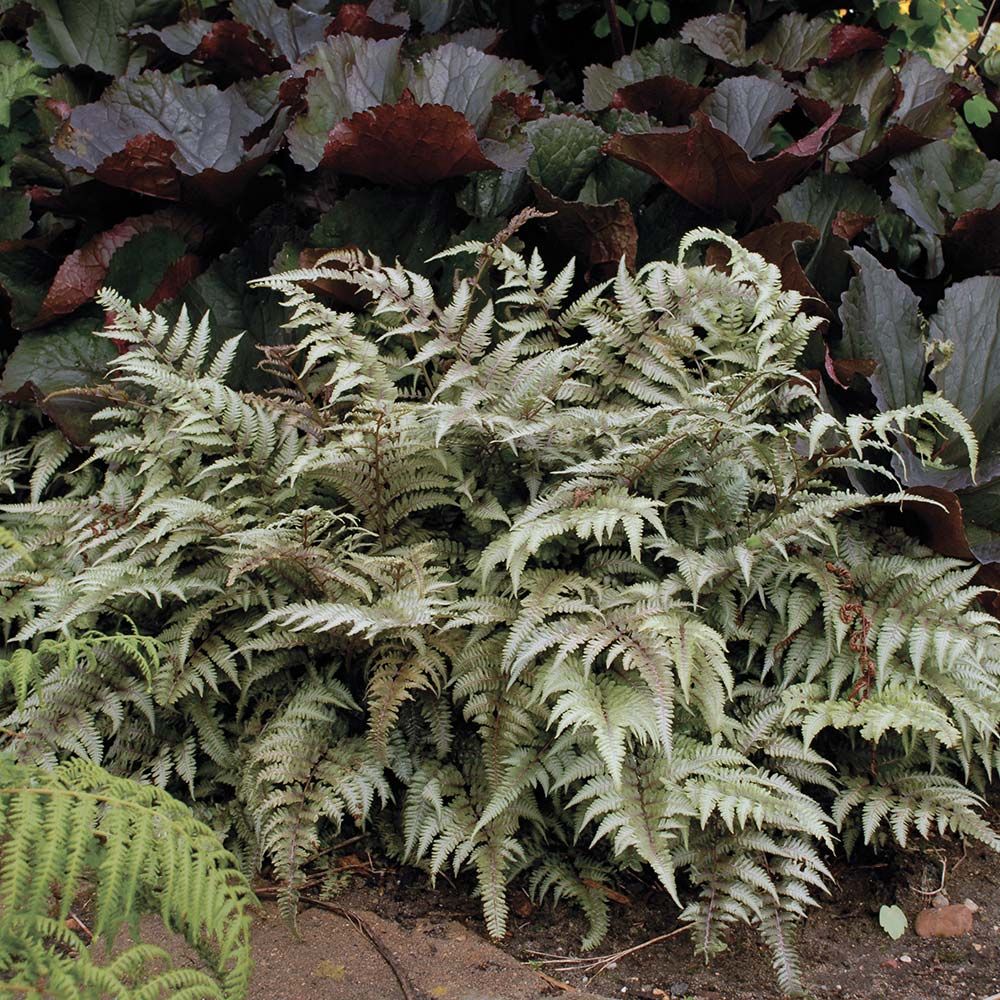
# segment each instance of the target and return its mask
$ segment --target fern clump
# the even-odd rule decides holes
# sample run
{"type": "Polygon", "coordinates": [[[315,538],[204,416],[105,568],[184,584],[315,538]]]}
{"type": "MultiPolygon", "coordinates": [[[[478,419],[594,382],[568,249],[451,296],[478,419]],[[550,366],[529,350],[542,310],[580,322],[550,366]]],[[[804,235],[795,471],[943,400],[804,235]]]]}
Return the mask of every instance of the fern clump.
{"type": "Polygon", "coordinates": [[[507,883],[524,872],[535,895],[575,899],[591,919],[591,947],[607,927],[607,893],[618,871],[649,867],[679,906],[705,956],[722,949],[728,924],[745,920],[761,929],[784,987],[797,982],[794,928],[828,881],[824,856],[838,841],[879,843],[949,831],[999,846],[976,797],[997,764],[994,722],[1000,710],[998,623],[978,610],[972,567],[934,555],[886,525],[884,512],[904,496],[868,497],[850,485],[857,470],[886,468],[899,440],[942,426],[964,438],[974,463],[976,445],[961,415],[943,399],[870,418],[831,416],[795,363],[815,326],[773,267],[726,237],[698,230],[682,246],[719,239],[731,252],[729,271],[660,261],[574,296],[573,265],[554,276],[498,241],[450,250],[477,259],[443,304],[423,276],[346,251],[319,268],[262,279],[285,295],[296,345],[266,349],[263,364],[283,387],[267,398],[233,390],[225,382],[237,342],[213,343],[208,321],[170,323],[106,293],[103,304],[118,317],[106,335],[124,342],[90,455],[80,466],[45,436],[26,446],[13,436],[3,464],[14,493],[0,524],[17,544],[0,550],[9,662],[2,677],[19,753],[44,762],[68,750],[188,792],[251,866],[265,861],[281,876],[290,913],[303,868],[344,825],[376,822],[389,849],[432,872],[471,870],[491,934],[505,933],[507,883]],[[353,283],[370,304],[362,314],[335,312],[302,285],[325,277],[353,283]],[[81,655],[80,636],[121,636],[81,655]]]}
{"type": "Polygon", "coordinates": [[[157,788],[110,775],[89,761],[78,759],[49,772],[15,763],[4,753],[0,761],[0,994],[66,1000],[158,1000],[165,997],[239,1000],[246,995],[251,970],[248,908],[254,898],[248,885],[212,831],[192,817],[188,809],[157,788]],[[167,927],[177,930],[200,954],[207,969],[173,965],[164,949],[140,942],[111,953],[110,946],[126,923],[134,925],[143,911],[159,913],[167,927]],[[93,944],[81,935],[79,920],[68,920],[81,892],[93,900],[93,944]]]}

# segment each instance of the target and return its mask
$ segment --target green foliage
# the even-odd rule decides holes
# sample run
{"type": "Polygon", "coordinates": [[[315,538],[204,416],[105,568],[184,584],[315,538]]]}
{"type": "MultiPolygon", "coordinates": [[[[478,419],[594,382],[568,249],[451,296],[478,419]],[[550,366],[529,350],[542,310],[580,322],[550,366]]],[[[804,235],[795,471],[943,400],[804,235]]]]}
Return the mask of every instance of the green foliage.
{"type": "MultiPolygon", "coordinates": [[[[615,5],[617,17],[620,25],[630,28],[638,29],[647,20],[655,25],[666,25],[670,19],[670,11],[669,4],[663,0],[633,0],[628,3],[615,5]]],[[[594,22],[593,30],[596,37],[601,38],[607,38],[611,30],[608,15],[605,13],[594,22]]]]}
{"type": "Polygon", "coordinates": [[[163,791],[108,774],[86,760],[75,760],[49,772],[15,763],[7,753],[0,754],[0,990],[8,995],[67,1000],[193,998],[236,1000],[246,996],[250,976],[249,915],[253,894],[212,831],[163,791]],[[135,930],[142,912],[158,913],[166,926],[180,933],[201,957],[205,969],[173,964],[165,950],[142,942],[109,949],[126,924],[135,930]],[[89,941],[79,920],[70,918],[81,894],[90,897],[94,942],[89,941]]]}
{"type": "Polygon", "coordinates": [[[435,873],[470,871],[491,934],[505,933],[509,881],[525,874],[534,896],[573,899],[592,922],[586,945],[599,942],[616,873],[647,867],[676,902],[706,957],[719,951],[734,920],[758,927],[784,988],[797,983],[794,927],[829,880],[824,858],[837,837],[877,844],[952,831],[1000,847],[976,796],[998,763],[993,721],[1000,710],[1000,628],[978,606],[973,567],[922,549],[879,515],[905,495],[869,496],[849,485],[923,433],[946,431],[976,459],[976,443],[962,414],[946,398],[928,397],[872,416],[832,416],[795,364],[818,324],[772,266],[728,237],[700,229],[683,240],[681,261],[697,243],[723,244],[730,270],[657,262],[576,293],[572,264],[550,277],[539,256],[473,240],[447,251],[457,282],[443,298],[423,275],[346,250],[311,268],[260,280],[285,298],[295,343],[265,348],[263,365],[284,388],[266,397],[228,386],[237,339],[216,346],[207,320],[170,322],[105,291],[100,301],[117,319],[102,335],[122,343],[83,466],[45,436],[27,439],[24,421],[7,423],[2,466],[14,492],[0,525],[17,544],[0,548],[6,720],[11,749],[27,761],[51,761],[68,751],[188,793],[249,867],[262,863],[280,878],[289,915],[310,861],[347,828],[374,826],[397,857],[435,873]],[[368,302],[364,312],[337,312],[308,290],[335,278],[368,302]]]}
{"type": "Polygon", "coordinates": [[[927,51],[933,50],[941,38],[954,33],[967,36],[976,32],[986,11],[982,0],[914,0],[905,4],[892,0],[874,0],[876,18],[880,26],[891,31],[886,56],[887,61],[895,61],[904,50],[927,51]]]}
{"type": "Polygon", "coordinates": [[[47,93],[44,83],[37,74],[38,68],[26,54],[12,42],[0,42],[0,128],[9,129],[11,125],[11,110],[14,103],[23,98],[34,96],[43,96],[47,93]]]}

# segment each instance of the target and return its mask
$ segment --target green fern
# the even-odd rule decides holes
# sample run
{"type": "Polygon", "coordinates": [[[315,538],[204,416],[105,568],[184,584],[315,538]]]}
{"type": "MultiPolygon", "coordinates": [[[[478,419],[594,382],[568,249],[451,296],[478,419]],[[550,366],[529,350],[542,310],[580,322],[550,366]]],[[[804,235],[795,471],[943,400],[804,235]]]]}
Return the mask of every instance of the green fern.
{"type": "Polygon", "coordinates": [[[249,911],[254,895],[211,830],[193,818],[185,807],[157,789],[114,777],[86,761],[67,762],[51,773],[17,764],[0,754],[0,992],[31,997],[56,996],[70,1000],[113,996],[122,1000],[166,997],[235,1000],[246,996],[250,974],[249,911]],[[180,933],[202,956],[204,969],[173,965],[164,949],[139,942],[111,954],[110,947],[126,923],[135,926],[141,911],[158,913],[166,926],[180,933]],[[80,893],[92,890],[94,943],[82,937],[78,920],[68,921],[80,893]],[[103,962],[97,939],[102,937],[109,949],[103,962]]]}

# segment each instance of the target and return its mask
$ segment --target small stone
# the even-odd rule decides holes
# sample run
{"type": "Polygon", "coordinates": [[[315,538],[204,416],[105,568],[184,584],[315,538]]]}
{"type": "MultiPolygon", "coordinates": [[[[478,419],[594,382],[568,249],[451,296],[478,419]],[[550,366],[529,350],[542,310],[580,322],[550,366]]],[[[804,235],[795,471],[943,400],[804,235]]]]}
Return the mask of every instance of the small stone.
{"type": "Polygon", "coordinates": [[[915,924],[915,931],[918,936],[925,938],[959,937],[971,932],[973,924],[973,912],[963,904],[953,904],[941,909],[928,908],[921,911],[917,916],[915,924]]]}
{"type": "Polygon", "coordinates": [[[882,968],[895,969],[899,968],[899,961],[894,958],[890,958],[881,962],[880,964],[882,968]]]}
{"type": "Polygon", "coordinates": [[[970,898],[965,898],[962,905],[963,905],[973,913],[978,912],[980,908],[978,904],[970,898]]]}
{"type": "Polygon", "coordinates": [[[950,905],[950,902],[947,897],[942,893],[937,893],[932,899],[932,907],[936,909],[941,909],[950,905]]]}
{"type": "Polygon", "coordinates": [[[683,997],[687,995],[689,991],[689,984],[685,981],[676,981],[671,983],[669,989],[669,995],[675,997],[683,997]]]}
{"type": "Polygon", "coordinates": [[[899,958],[900,963],[909,964],[912,962],[912,958],[908,955],[901,955],[899,958]]]}
{"type": "Polygon", "coordinates": [[[973,947],[977,952],[981,952],[982,951],[984,946],[982,944],[978,943],[973,943],[973,947]]]}

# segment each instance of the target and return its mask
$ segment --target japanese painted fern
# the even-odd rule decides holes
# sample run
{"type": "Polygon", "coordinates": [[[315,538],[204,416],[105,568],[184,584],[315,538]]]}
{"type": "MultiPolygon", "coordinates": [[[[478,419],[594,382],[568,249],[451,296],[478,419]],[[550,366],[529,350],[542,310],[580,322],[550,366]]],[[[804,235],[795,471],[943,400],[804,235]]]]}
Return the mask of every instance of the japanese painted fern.
{"type": "Polygon", "coordinates": [[[18,754],[45,763],[68,751],[188,792],[250,865],[266,862],[283,880],[291,913],[302,868],[346,826],[377,822],[391,850],[431,871],[471,869],[491,934],[504,934],[509,880],[526,872],[534,893],[577,900],[593,922],[588,947],[600,940],[615,872],[647,865],[679,905],[706,957],[723,948],[727,925],[745,920],[761,929],[784,987],[797,984],[794,927],[826,883],[825,851],[839,838],[881,842],[950,831],[999,846],[976,797],[998,763],[994,726],[1000,714],[1000,644],[996,622],[978,610],[972,568],[934,555],[885,525],[884,511],[901,497],[869,498],[850,488],[850,469],[885,465],[899,436],[948,429],[976,448],[963,418],[942,399],[868,419],[827,415],[795,363],[814,325],[774,268],[721,235],[698,231],[683,243],[720,239],[731,251],[730,272],[658,262],[572,297],[573,267],[553,276],[503,245],[466,244],[449,253],[478,256],[470,274],[493,272],[492,291],[466,276],[442,304],[422,276],[348,252],[320,268],[263,279],[286,296],[296,345],[267,349],[263,363],[283,387],[266,398],[226,387],[235,341],[214,350],[207,320],[170,324],[105,292],[103,304],[119,317],[106,335],[125,342],[90,456],[81,466],[52,438],[7,448],[3,475],[17,495],[3,508],[0,571],[9,654],[23,662],[1,676],[18,754]],[[325,277],[351,281],[371,303],[363,314],[335,312],[302,286],[325,277]],[[85,656],[59,646],[96,633],[147,637],[149,646],[107,642],[85,656]]]}

